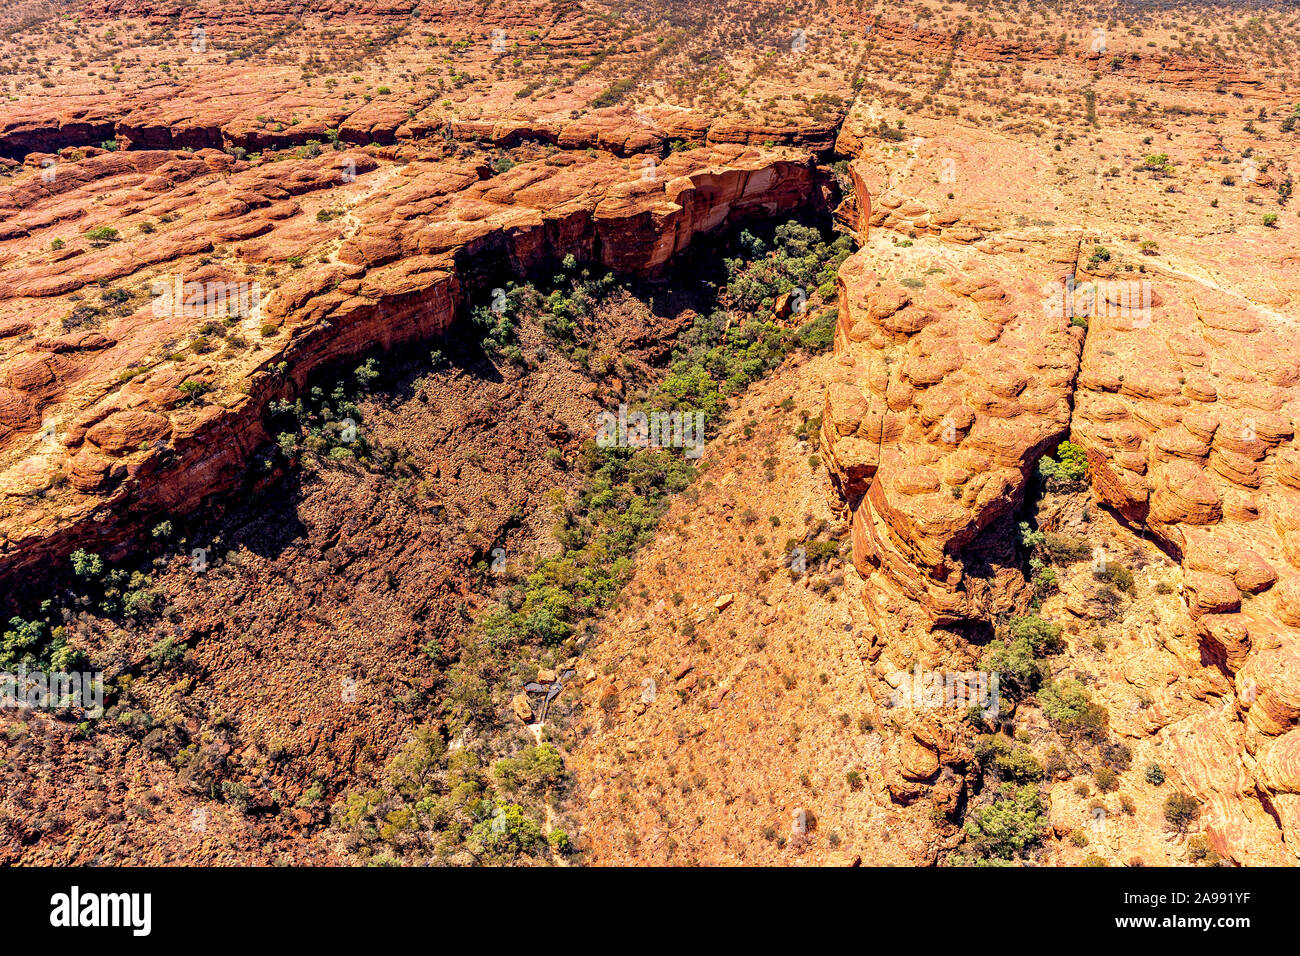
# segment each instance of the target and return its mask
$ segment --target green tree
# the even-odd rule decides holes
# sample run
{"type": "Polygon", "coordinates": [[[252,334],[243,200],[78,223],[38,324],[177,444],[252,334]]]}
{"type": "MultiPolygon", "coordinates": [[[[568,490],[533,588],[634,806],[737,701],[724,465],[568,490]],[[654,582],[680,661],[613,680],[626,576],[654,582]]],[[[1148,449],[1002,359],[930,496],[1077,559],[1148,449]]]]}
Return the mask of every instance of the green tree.
{"type": "Polygon", "coordinates": [[[491,816],[474,825],[470,843],[480,851],[508,858],[534,853],[547,843],[539,825],[526,815],[524,808],[517,804],[497,803],[491,816]]]}
{"type": "Polygon", "coordinates": [[[1007,782],[1000,787],[991,804],[979,808],[965,824],[967,838],[973,849],[981,855],[1007,859],[1040,842],[1047,825],[1047,819],[1041,794],[1037,785],[1030,783],[1018,786],[1007,782]]]}

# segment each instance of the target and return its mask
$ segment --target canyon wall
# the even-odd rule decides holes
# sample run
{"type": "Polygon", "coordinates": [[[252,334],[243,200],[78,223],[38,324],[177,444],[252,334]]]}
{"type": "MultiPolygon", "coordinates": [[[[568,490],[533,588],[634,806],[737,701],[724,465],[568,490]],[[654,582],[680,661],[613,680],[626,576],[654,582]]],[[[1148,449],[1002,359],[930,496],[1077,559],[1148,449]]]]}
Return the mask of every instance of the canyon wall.
{"type": "MultiPolygon", "coordinates": [[[[1029,611],[1031,596],[1012,515],[1022,503],[1037,461],[1067,437],[1086,451],[1092,495],[1134,542],[1154,540],[1178,566],[1176,671],[1151,675],[1134,660],[1105,694],[1157,687],[1155,704],[1111,717],[1124,739],[1162,743],[1187,789],[1204,808],[1205,832],[1218,853],[1240,863],[1295,863],[1297,832],[1300,606],[1300,459],[1294,443],[1300,380],[1289,357],[1297,351],[1294,283],[1270,286],[1255,277],[1281,270],[1287,247],[1239,240],[1242,272],[1214,279],[1188,255],[1147,255],[1139,271],[1122,274],[1102,246],[1124,241],[1103,225],[1032,222],[1011,197],[998,209],[985,181],[958,196],[923,178],[962,146],[919,139],[895,150],[873,141],[861,107],[850,115],[843,132],[864,246],[839,272],[840,313],[835,346],[841,373],[826,393],[821,442],[828,467],[852,517],[854,557],[876,634],[870,654],[882,672],[906,672],[913,661],[961,671],[976,659],[949,631],[1029,611]],[[1075,288],[1096,290],[1086,310],[1074,315],[1065,300],[1075,288]]],[[[889,785],[896,799],[907,801],[928,792],[944,806],[940,768],[969,765],[969,731],[952,714],[908,712],[889,785]]],[[[1089,624],[1089,611],[1071,596],[1065,619],[1089,624]]]]}
{"type": "Polygon", "coordinates": [[[459,270],[488,263],[518,275],[566,256],[628,274],[651,274],[698,237],[750,217],[769,218],[822,199],[811,153],[717,145],[632,164],[603,153],[561,152],[494,176],[490,168],[429,158],[345,151],[259,169],[212,150],[183,153],[147,150],[102,154],[63,163],[57,180],[46,183],[37,169],[0,189],[8,249],[24,264],[6,271],[0,287],[0,460],[5,494],[0,509],[0,577],[29,573],[77,547],[110,552],[149,521],[190,511],[240,482],[250,455],[268,439],[262,419],[268,401],[294,395],[316,367],[365,352],[427,339],[444,333],[467,301],[459,270]],[[169,291],[176,276],[205,287],[259,283],[261,302],[237,326],[244,343],[217,354],[205,307],[158,309],[159,298],[140,304],[155,283],[169,291]],[[61,318],[110,285],[126,289],[124,315],[86,330],[61,318]],[[114,239],[79,240],[51,252],[48,239],[72,221],[83,234],[101,226],[119,231],[114,239]],[[279,278],[259,264],[310,255],[317,259],[279,278]],[[112,194],[114,209],[96,206],[93,196],[112,194]]]}

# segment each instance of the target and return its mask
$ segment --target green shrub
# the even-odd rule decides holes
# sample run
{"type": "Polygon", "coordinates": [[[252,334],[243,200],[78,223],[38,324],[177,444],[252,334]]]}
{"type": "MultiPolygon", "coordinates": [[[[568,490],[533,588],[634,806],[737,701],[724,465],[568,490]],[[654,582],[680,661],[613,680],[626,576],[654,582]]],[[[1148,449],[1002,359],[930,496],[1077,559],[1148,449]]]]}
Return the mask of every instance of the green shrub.
{"type": "Polygon", "coordinates": [[[1054,727],[1064,733],[1094,736],[1104,734],[1108,724],[1108,716],[1103,706],[1093,702],[1086,688],[1073,678],[1064,678],[1050,683],[1039,690],[1038,700],[1043,713],[1054,727]]]}
{"type": "Polygon", "coordinates": [[[999,674],[999,691],[1018,697],[1035,689],[1041,681],[1041,669],[1027,639],[1015,639],[1003,640],[995,639],[985,650],[981,662],[981,669],[987,672],[999,674]]]}
{"type": "Polygon", "coordinates": [[[1019,746],[1012,749],[1010,753],[1004,755],[1000,755],[996,762],[997,767],[1006,778],[1018,782],[1034,782],[1042,779],[1044,772],[1042,765],[1028,748],[1019,746]]]}
{"type": "Polygon", "coordinates": [[[1043,545],[1045,541],[1045,533],[1033,528],[1027,521],[1021,521],[1018,526],[1018,533],[1022,547],[1032,551],[1043,545]]]}
{"type": "Polygon", "coordinates": [[[1002,785],[991,804],[978,808],[966,822],[965,827],[968,842],[977,853],[983,856],[1009,859],[1041,841],[1048,824],[1041,795],[1038,786],[1031,783],[1018,786],[1008,783],[1002,785]]]}
{"type": "Polygon", "coordinates": [[[1042,678],[1042,668],[1037,659],[1061,649],[1060,626],[1033,614],[1011,618],[985,650],[981,662],[981,669],[999,675],[1000,691],[1019,697],[1038,688],[1042,678]]]}
{"type": "Polygon", "coordinates": [[[74,574],[81,579],[88,581],[96,580],[103,574],[105,566],[103,560],[100,556],[87,552],[83,549],[77,549],[71,556],[71,561],[74,574]]]}
{"type": "Polygon", "coordinates": [[[563,854],[571,853],[573,849],[570,839],[565,831],[557,828],[552,830],[547,836],[547,841],[550,846],[555,852],[563,854]]]}
{"type": "Polygon", "coordinates": [[[168,635],[157,642],[152,646],[148,654],[149,660],[158,665],[175,665],[184,659],[185,649],[184,645],[178,643],[173,636],[168,635]]]}
{"type": "Polygon", "coordinates": [[[1195,834],[1187,838],[1187,849],[1189,858],[1195,862],[1203,862],[1209,865],[1215,865],[1220,862],[1220,856],[1210,845],[1208,839],[1202,834],[1195,834]]]}
{"type": "Polygon", "coordinates": [[[1087,540],[1081,537],[1055,532],[1045,532],[1043,543],[1043,549],[1053,563],[1060,565],[1065,565],[1085,559],[1091,555],[1091,548],[1087,540]]]}
{"type": "Polygon", "coordinates": [[[1199,806],[1194,798],[1181,791],[1176,791],[1167,797],[1164,806],[1164,815],[1169,824],[1179,832],[1184,832],[1199,816],[1199,806]]]}
{"type": "Polygon", "coordinates": [[[1050,491],[1070,491],[1081,490],[1086,486],[1087,466],[1086,454],[1082,447],[1067,440],[1058,445],[1055,459],[1045,456],[1039,461],[1038,470],[1050,491]]]}
{"type": "Polygon", "coordinates": [[[9,628],[3,632],[2,641],[0,645],[0,662],[6,667],[14,667],[21,663],[33,663],[38,659],[37,654],[50,638],[46,622],[37,620],[30,621],[14,616],[9,620],[9,628]]]}
{"type": "Polygon", "coordinates": [[[1152,762],[1145,767],[1144,777],[1147,782],[1155,786],[1160,786],[1166,781],[1166,775],[1162,768],[1158,763],[1152,762]]]}
{"type": "Polygon", "coordinates": [[[1129,746],[1121,742],[1103,744],[1101,753],[1110,766],[1118,772],[1126,772],[1132,765],[1132,752],[1129,746]]]}
{"type": "Polygon", "coordinates": [[[1135,586],[1134,574],[1127,568],[1117,562],[1107,561],[1104,565],[1094,570],[1093,576],[1096,580],[1106,582],[1112,585],[1120,591],[1127,594],[1131,594],[1135,586]]]}
{"type": "Polygon", "coordinates": [[[220,789],[223,801],[241,813],[247,812],[251,804],[250,793],[247,785],[238,781],[222,780],[220,789]]]}
{"type": "Polygon", "coordinates": [[[371,385],[380,375],[375,358],[369,358],[360,366],[354,370],[354,376],[358,384],[363,390],[368,389],[371,385]]]}
{"type": "Polygon", "coordinates": [[[141,589],[127,591],[122,598],[122,611],[128,618],[139,619],[152,615],[159,609],[160,597],[152,591],[141,589]]]}
{"type": "Polygon", "coordinates": [[[815,318],[806,323],[797,330],[796,336],[799,346],[811,352],[823,352],[829,350],[833,345],[838,316],[838,309],[829,309],[824,311],[815,318]]]}
{"type": "Polygon", "coordinates": [[[535,852],[547,843],[539,825],[526,815],[524,808],[517,804],[497,804],[492,815],[474,826],[470,845],[484,852],[507,858],[535,852]]]}
{"type": "Polygon", "coordinates": [[[1062,627],[1037,615],[1031,614],[1011,618],[1008,625],[1012,640],[1022,640],[1027,641],[1035,656],[1040,657],[1046,654],[1057,652],[1062,646],[1061,635],[1062,627]]]}
{"type": "Polygon", "coordinates": [[[1056,571],[1048,567],[1039,558],[1032,558],[1030,562],[1031,576],[1030,580],[1034,590],[1035,598],[1039,602],[1057,591],[1059,584],[1058,576],[1056,571]]]}
{"type": "Polygon", "coordinates": [[[637,83],[635,77],[627,76],[615,81],[592,100],[592,107],[597,109],[614,105],[620,101],[624,95],[636,87],[637,83]]]}
{"type": "Polygon", "coordinates": [[[190,379],[180,384],[177,388],[186,401],[198,401],[196,400],[212,388],[210,383],[194,379],[190,379]]]}
{"type": "Polygon", "coordinates": [[[562,757],[556,748],[549,742],[526,748],[514,757],[504,758],[493,765],[492,773],[502,791],[510,796],[526,791],[539,794],[563,780],[565,770],[562,757]]]}
{"type": "Polygon", "coordinates": [[[1016,744],[1004,735],[983,735],[976,741],[976,752],[981,761],[989,763],[1004,779],[1020,783],[1037,782],[1044,776],[1044,769],[1041,763],[1028,747],[1016,744]]]}

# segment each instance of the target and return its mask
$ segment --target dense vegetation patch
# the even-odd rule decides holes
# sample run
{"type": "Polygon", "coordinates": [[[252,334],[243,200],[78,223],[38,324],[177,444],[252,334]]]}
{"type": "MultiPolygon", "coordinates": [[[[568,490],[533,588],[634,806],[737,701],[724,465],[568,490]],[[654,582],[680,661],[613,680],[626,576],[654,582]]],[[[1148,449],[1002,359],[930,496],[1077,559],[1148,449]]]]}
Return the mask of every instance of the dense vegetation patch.
{"type": "Polygon", "coordinates": [[[987,865],[1004,864],[1041,841],[1047,826],[1047,817],[1041,793],[1037,784],[1029,783],[1021,785],[1006,783],[999,788],[992,802],[977,809],[966,819],[965,828],[968,846],[977,855],[973,861],[961,861],[987,865]]]}
{"type": "Polygon", "coordinates": [[[56,588],[29,613],[10,617],[0,642],[0,669],[12,671],[20,667],[48,672],[74,671],[88,668],[89,661],[85,653],[68,642],[69,626],[77,615],[90,614],[124,622],[143,621],[156,613],[160,602],[152,588],[153,578],[147,571],[111,564],[96,554],[79,549],[69,559],[71,574],[64,576],[65,585],[56,588]]]}

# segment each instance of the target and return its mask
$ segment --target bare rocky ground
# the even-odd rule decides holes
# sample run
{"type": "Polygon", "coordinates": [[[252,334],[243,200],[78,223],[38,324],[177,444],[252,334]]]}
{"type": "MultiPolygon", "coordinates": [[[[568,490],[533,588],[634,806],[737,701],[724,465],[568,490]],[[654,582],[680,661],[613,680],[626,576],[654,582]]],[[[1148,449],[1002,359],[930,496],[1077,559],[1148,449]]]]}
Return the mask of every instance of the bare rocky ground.
{"type": "Polygon", "coordinates": [[[571,754],[580,791],[573,808],[595,861],[614,864],[838,863],[858,855],[868,866],[933,861],[942,843],[912,809],[893,804],[883,785],[884,729],[871,687],[868,620],[858,595],[863,583],[842,545],[848,531],[817,455],[817,443],[794,432],[818,412],[834,358],[789,362],[735,404],[730,423],[707,453],[705,476],[673,508],[589,657],[594,678],[583,691],[579,740],[571,754]],[[787,541],[836,544],[835,553],[798,574],[791,572],[787,541]],[[805,838],[791,837],[792,815],[801,809],[814,824],[805,838]],[[848,773],[858,772],[863,783],[851,786],[848,773]]]}

